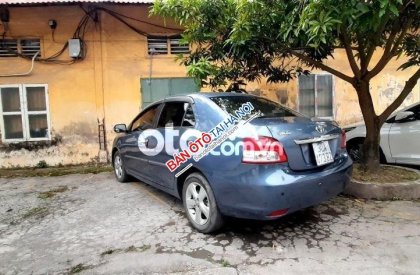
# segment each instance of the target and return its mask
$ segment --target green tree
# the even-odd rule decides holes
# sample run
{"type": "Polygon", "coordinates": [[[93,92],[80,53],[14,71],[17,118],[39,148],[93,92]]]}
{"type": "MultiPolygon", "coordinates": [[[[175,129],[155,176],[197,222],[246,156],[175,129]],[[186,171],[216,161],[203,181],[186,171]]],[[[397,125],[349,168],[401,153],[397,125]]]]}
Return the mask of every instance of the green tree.
{"type": "Polygon", "coordinates": [[[183,64],[187,66],[189,74],[214,87],[224,84],[226,80],[235,81],[241,80],[254,81],[263,78],[270,82],[286,82],[309,69],[317,68],[328,72],[351,84],[356,90],[367,131],[367,135],[363,147],[363,162],[367,170],[374,172],[379,166],[379,155],[380,129],[389,116],[397,109],[412,90],[420,76],[420,36],[419,32],[420,16],[420,0],[157,0],[150,13],[173,19],[186,29],[183,34],[185,42],[195,45],[191,55],[182,58],[183,64]],[[369,82],[380,73],[391,60],[395,60],[402,56],[400,70],[415,66],[414,74],[408,78],[403,89],[393,102],[380,114],[375,113],[369,82]],[[351,74],[347,74],[325,63],[337,47],[345,50],[351,74]],[[372,62],[372,57],[376,52],[381,56],[377,62],[372,62]]]}

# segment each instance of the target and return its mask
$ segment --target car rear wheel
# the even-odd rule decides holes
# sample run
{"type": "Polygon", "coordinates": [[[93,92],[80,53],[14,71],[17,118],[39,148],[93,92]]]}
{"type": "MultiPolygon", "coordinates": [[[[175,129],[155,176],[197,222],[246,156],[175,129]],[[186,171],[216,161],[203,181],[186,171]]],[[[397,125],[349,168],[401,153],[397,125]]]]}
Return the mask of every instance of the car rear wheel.
{"type": "Polygon", "coordinates": [[[114,156],[113,161],[114,173],[116,177],[119,182],[127,182],[129,178],[129,177],[125,170],[123,162],[121,156],[119,152],[116,152],[114,156]]]}
{"type": "Polygon", "coordinates": [[[188,219],[191,225],[201,233],[211,233],[216,231],[223,226],[223,218],[217,206],[215,198],[212,190],[206,179],[200,173],[193,173],[187,177],[183,186],[183,204],[188,219]]]}

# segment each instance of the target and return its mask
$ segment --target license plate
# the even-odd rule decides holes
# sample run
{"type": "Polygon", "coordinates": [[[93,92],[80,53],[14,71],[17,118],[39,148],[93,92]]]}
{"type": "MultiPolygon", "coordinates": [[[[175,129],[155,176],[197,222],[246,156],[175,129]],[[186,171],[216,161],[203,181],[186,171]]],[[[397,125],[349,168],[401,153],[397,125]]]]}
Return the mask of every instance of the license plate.
{"type": "Polygon", "coordinates": [[[324,165],[330,163],[334,161],[332,155],[329,145],[328,141],[324,141],[320,142],[312,143],[313,148],[315,157],[316,158],[316,162],[318,166],[324,165]]]}

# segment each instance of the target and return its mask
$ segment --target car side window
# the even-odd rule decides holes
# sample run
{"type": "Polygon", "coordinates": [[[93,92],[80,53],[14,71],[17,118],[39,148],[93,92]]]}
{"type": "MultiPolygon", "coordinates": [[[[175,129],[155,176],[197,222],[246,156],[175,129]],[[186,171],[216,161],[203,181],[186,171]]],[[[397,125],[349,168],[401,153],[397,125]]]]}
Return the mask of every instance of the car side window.
{"type": "Polygon", "coordinates": [[[409,111],[413,112],[415,115],[416,120],[420,120],[420,105],[418,105],[408,110],[409,111]]]}
{"type": "Polygon", "coordinates": [[[158,124],[158,127],[179,127],[184,126],[183,123],[184,115],[188,109],[189,104],[184,102],[167,102],[169,103],[165,103],[165,105],[161,113],[158,124]]]}
{"type": "Polygon", "coordinates": [[[183,127],[194,127],[196,122],[195,119],[195,118],[191,103],[190,105],[189,103],[188,105],[185,112],[184,118],[182,124],[183,127]]]}
{"type": "Polygon", "coordinates": [[[156,116],[158,107],[160,105],[157,105],[152,107],[135,120],[133,122],[131,127],[131,131],[133,131],[144,130],[153,128],[153,124],[155,116],[156,116]]]}

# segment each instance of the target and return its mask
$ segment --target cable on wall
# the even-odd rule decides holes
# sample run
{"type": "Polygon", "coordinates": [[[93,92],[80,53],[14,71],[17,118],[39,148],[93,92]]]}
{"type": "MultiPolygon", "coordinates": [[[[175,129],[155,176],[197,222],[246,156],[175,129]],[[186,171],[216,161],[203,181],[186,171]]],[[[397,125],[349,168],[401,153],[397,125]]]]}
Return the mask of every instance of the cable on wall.
{"type": "MultiPolygon", "coordinates": [[[[56,59],[60,56],[65,52],[68,47],[68,42],[66,42],[60,50],[48,57],[43,58],[37,57],[33,60],[42,63],[49,63],[67,65],[75,63],[77,61],[83,60],[86,53],[86,49],[84,40],[84,36],[86,32],[86,27],[89,21],[87,15],[84,15],[79,22],[77,27],[73,35],[73,39],[74,38],[80,39],[81,43],[81,59],[60,60],[56,59]]],[[[5,47],[8,51],[20,57],[25,59],[32,60],[34,56],[25,55],[14,50],[9,48],[5,47]]]]}
{"type": "Polygon", "coordinates": [[[32,58],[31,62],[31,66],[29,70],[27,72],[23,73],[6,74],[0,74],[0,77],[12,77],[23,76],[27,76],[31,74],[34,68],[34,66],[35,60],[39,53],[39,52],[40,51],[36,52],[32,58]]]}
{"type": "MultiPolygon", "coordinates": [[[[152,35],[134,26],[125,19],[127,19],[164,29],[172,30],[177,32],[177,34],[165,35],[161,35],[169,38],[178,36],[182,29],[163,26],[128,16],[103,7],[94,7],[89,10],[84,9],[83,6],[80,6],[85,13],[79,22],[71,38],[80,40],[81,53],[79,58],[74,58],[67,60],[63,60],[57,59],[68,49],[69,43],[67,41],[60,50],[48,57],[42,58],[38,56],[39,52],[36,56],[28,56],[9,48],[5,47],[8,51],[22,58],[48,64],[54,64],[69,65],[84,60],[87,53],[86,43],[84,39],[88,25],[91,20],[95,23],[99,21],[97,14],[98,11],[102,11],[108,14],[120,22],[133,31],[143,36],[148,37],[152,35]]],[[[3,40],[6,34],[6,29],[3,35],[3,40]]]]}
{"type": "Polygon", "coordinates": [[[108,12],[109,13],[113,13],[111,14],[115,15],[129,19],[135,21],[146,24],[156,27],[171,30],[181,32],[183,31],[183,29],[164,26],[157,24],[149,22],[132,17],[125,15],[109,9],[101,7],[102,8],[97,8],[108,12]]]}

